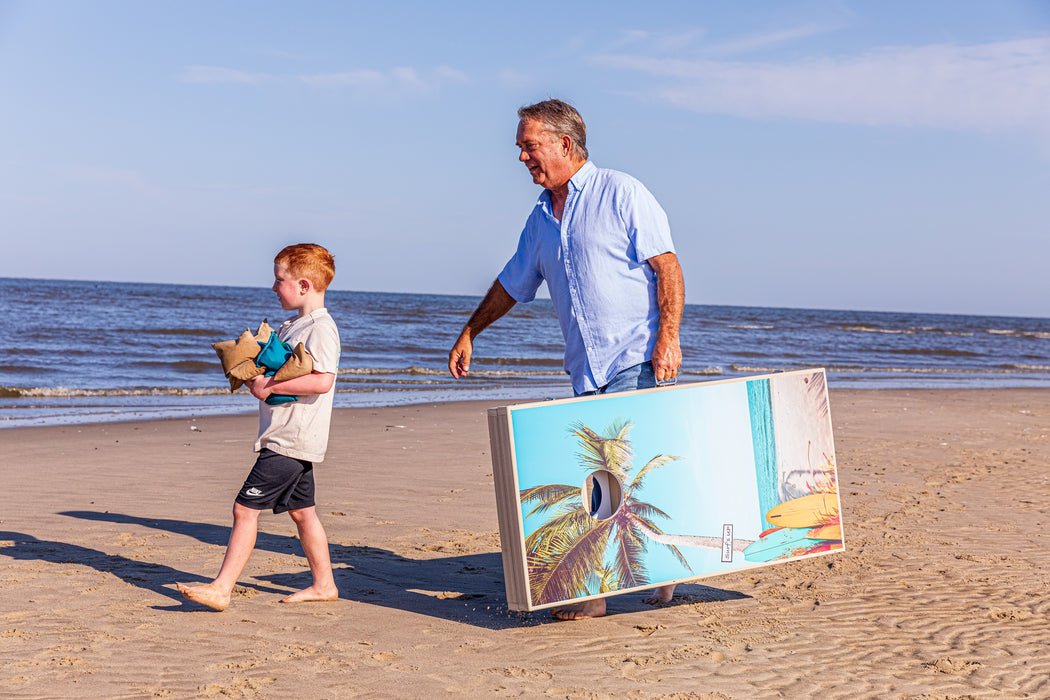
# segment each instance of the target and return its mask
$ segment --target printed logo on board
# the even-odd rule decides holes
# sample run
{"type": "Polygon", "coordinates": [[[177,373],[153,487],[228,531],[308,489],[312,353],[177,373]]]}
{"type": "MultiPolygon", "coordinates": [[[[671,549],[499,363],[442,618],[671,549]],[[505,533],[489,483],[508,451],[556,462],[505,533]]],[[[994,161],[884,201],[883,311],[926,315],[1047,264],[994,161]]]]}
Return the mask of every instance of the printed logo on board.
{"type": "Polygon", "coordinates": [[[723,524],[721,563],[731,563],[733,560],[733,524],[723,524]]]}

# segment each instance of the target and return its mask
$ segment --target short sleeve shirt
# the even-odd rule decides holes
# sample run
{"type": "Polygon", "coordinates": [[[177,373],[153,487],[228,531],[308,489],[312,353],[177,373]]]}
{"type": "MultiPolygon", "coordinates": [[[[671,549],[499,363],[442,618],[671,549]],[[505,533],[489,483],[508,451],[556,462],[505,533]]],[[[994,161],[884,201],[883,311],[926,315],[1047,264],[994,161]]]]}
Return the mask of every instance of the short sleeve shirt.
{"type": "Polygon", "coordinates": [[[549,191],[544,191],[525,224],[516,251],[497,279],[516,302],[532,301],[541,283],[546,281],[566,343],[564,365],[576,392],[591,391],[606,385],[617,372],[650,359],[659,323],[655,275],[647,259],[674,250],[667,216],[651,193],[637,179],[615,170],[599,169],[589,161],[570,179],[568,196],[561,222],[553,216],[549,191]]]}
{"type": "MultiPolygon", "coordinates": [[[[327,447],[335,389],[334,385],[326,394],[299,396],[297,401],[272,406],[260,400],[260,420],[259,437],[255,445],[255,452],[265,448],[283,455],[316,463],[323,461],[327,447]]],[[[300,341],[313,359],[314,372],[337,374],[341,349],[338,328],[326,309],[322,308],[302,317],[294,317],[284,322],[277,330],[278,337],[294,348],[300,341]]]]}

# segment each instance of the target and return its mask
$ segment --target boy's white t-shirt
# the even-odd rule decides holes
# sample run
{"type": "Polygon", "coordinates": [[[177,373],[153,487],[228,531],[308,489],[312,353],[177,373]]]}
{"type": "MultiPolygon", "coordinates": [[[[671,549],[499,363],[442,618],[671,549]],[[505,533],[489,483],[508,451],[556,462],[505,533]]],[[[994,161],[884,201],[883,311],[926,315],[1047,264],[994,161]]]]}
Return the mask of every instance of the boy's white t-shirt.
{"type": "MultiPolygon", "coordinates": [[[[299,396],[297,401],[272,406],[260,400],[259,437],[255,444],[256,453],[264,448],[289,457],[314,462],[323,462],[327,447],[335,388],[335,384],[326,394],[299,396]]],[[[341,349],[338,328],[325,307],[304,316],[287,319],[277,330],[278,338],[294,347],[301,342],[313,359],[314,372],[337,373],[341,349]]]]}

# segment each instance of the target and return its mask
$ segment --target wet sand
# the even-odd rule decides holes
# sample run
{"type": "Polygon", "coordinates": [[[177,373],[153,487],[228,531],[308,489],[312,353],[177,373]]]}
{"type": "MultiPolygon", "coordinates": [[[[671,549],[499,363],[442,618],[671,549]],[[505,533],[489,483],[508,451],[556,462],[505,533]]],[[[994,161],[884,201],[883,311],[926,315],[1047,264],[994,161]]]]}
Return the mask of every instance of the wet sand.
{"type": "Polygon", "coordinates": [[[282,606],[280,599],[311,581],[290,518],[263,514],[257,548],[226,611],[218,613],[182,599],[174,582],[205,583],[218,571],[231,525],[232,500],[254,459],[255,415],[2,430],[4,501],[0,511],[0,698],[250,697],[275,698],[498,696],[585,698],[1042,698],[1050,689],[1050,390],[859,391],[831,389],[831,400],[847,552],[715,577],[680,586],[671,604],[653,609],[636,593],[609,598],[609,617],[575,622],[553,622],[547,612],[519,613],[506,610],[486,421],[487,401],[336,411],[328,460],[317,468],[318,510],[328,531],[340,601],[282,606]]]}

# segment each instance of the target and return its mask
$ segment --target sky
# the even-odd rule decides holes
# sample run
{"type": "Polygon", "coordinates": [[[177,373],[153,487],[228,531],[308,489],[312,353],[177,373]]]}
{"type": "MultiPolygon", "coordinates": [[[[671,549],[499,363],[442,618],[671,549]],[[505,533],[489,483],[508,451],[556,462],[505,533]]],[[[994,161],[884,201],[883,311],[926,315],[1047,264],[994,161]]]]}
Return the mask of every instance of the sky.
{"type": "Polygon", "coordinates": [[[1047,0],[811,1],[534,3],[474,2],[269,2],[0,0],[0,276],[270,287],[273,255],[287,243],[309,241],[329,246],[338,261],[333,289],[482,295],[511,254],[539,191],[516,156],[517,108],[553,96],[572,102],[587,121],[590,156],[596,165],[628,172],[646,185],[667,212],[685,277],[688,303],[1050,317],[1050,4],[1047,0]]]}

